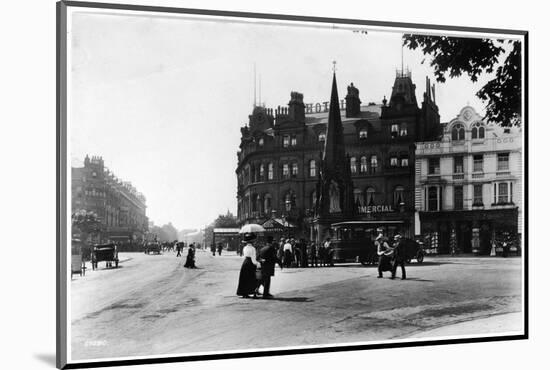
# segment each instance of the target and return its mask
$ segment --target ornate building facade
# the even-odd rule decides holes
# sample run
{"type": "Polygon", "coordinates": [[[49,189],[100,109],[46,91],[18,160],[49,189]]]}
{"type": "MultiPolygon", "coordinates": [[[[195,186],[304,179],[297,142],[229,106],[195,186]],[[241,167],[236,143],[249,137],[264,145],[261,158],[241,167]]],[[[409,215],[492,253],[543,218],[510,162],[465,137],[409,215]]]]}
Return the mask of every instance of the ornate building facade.
{"type": "Polygon", "coordinates": [[[238,181],[237,197],[238,205],[238,219],[240,223],[261,223],[274,217],[280,217],[296,226],[295,235],[318,240],[324,236],[314,233],[314,221],[319,218],[319,209],[330,208],[330,195],[322,193],[320,174],[324,165],[325,173],[334,169],[335,174],[330,176],[334,191],[347,194],[346,186],[351,186],[352,210],[341,206],[339,212],[331,212],[333,219],[378,220],[405,220],[404,229],[399,231],[409,236],[414,235],[414,141],[433,140],[439,136],[440,123],[434,88],[427,78],[422,103],[418,106],[415,87],[410,71],[397,71],[389,101],[384,97],[381,104],[370,103],[362,106],[358,89],[351,83],[343,100],[338,100],[336,80],[334,76],[330,101],[314,104],[305,104],[303,94],[292,92],[287,106],[273,109],[255,105],[247,125],[241,128],[241,140],[236,173],[238,181]]]}
{"type": "Polygon", "coordinates": [[[121,181],[104,166],[104,160],[100,157],[94,156],[90,158],[86,155],[83,167],[72,167],[71,176],[72,212],[84,210],[96,213],[101,223],[102,229],[97,242],[110,240],[115,241],[123,241],[142,240],[148,229],[148,219],[146,215],[146,198],[129,182],[121,181]]]}
{"type": "Polygon", "coordinates": [[[522,232],[522,133],[517,127],[507,128],[485,122],[471,107],[467,106],[460,111],[457,117],[445,125],[442,139],[437,141],[418,142],[416,152],[416,204],[421,234],[431,236],[431,244],[438,253],[447,253],[454,252],[489,254],[494,240],[505,234],[516,236],[522,232]]]}

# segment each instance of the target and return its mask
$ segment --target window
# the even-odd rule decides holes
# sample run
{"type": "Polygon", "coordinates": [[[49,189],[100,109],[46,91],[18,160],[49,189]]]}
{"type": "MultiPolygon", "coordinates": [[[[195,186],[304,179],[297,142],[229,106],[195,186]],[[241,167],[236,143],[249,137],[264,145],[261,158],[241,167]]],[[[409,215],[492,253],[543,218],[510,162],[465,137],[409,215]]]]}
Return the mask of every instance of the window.
{"type": "Polygon", "coordinates": [[[473,172],[483,172],[483,155],[474,155],[473,158],[473,172]]]}
{"type": "Polygon", "coordinates": [[[404,206],[405,202],[404,193],[404,188],[401,186],[397,186],[394,191],[394,205],[397,207],[404,206]]]}
{"type": "Polygon", "coordinates": [[[366,198],[368,207],[369,206],[371,206],[375,205],[375,189],[371,187],[368,187],[366,191],[367,198],[366,198]]]}
{"type": "Polygon", "coordinates": [[[482,206],[483,204],[483,185],[479,184],[475,185],[474,186],[474,193],[473,204],[474,206],[478,205],[482,206]]]}
{"type": "Polygon", "coordinates": [[[94,170],[92,173],[92,177],[95,177],[93,178],[97,177],[97,174],[94,170]]]}
{"type": "Polygon", "coordinates": [[[310,160],[309,164],[310,174],[309,172],[310,177],[315,177],[317,175],[316,166],[316,161],[314,160],[310,160]]]}
{"type": "Polygon", "coordinates": [[[350,169],[352,174],[357,173],[357,164],[356,157],[351,157],[350,160],[350,169]]]}
{"type": "Polygon", "coordinates": [[[296,146],[297,144],[297,138],[294,134],[291,138],[291,146],[296,146]]]}
{"type": "Polygon", "coordinates": [[[394,138],[398,136],[399,130],[399,124],[392,124],[391,127],[391,136],[394,138]]]}
{"type": "Polygon", "coordinates": [[[366,139],[368,135],[368,130],[365,128],[364,128],[359,131],[359,138],[362,139],[366,139]]]}
{"type": "Polygon", "coordinates": [[[290,211],[292,207],[291,194],[289,193],[287,193],[285,197],[285,209],[286,211],[290,211]]]}
{"type": "Polygon", "coordinates": [[[292,163],[291,172],[291,174],[293,178],[297,177],[298,173],[298,164],[296,163],[292,163]]]}
{"type": "Polygon", "coordinates": [[[408,167],[408,157],[402,157],[401,160],[401,166],[404,167],[408,167]]]}
{"type": "Polygon", "coordinates": [[[433,186],[428,188],[428,211],[437,211],[439,202],[438,201],[438,188],[433,186]]]}
{"type": "Polygon", "coordinates": [[[472,135],[472,139],[484,139],[485,129],[482,123],[481,122],[477,122],[472,126],[472,130],[471,135],[472,135]]]}
{"type": "Polygon", "coordinates": [[[463,208],[464,199],[463,192],[463,186],[455,186],[454,189],[454,209],[457,210],[462,210],[463,208]]]}
{"type": "Polygon", "coordinates": [[[499,153],[498,155],[497,170],[500,171],[505,171],[509,170],[509,153],[499,153]]]}
{"type": "Polygon", "coordinates": [[[313,191],[311,194],[310,200],[311,202],[311,207],[313,210],[316,206],[317,202],[317,196],[316,191],[313,191]]]}
{"type": "Polygon", "coordinates": [[[440,173],[440,162],[439,158],[429,158],[428,169],[428,174],[431,175],[439,175],[440,173]]]}
{"type": "Polygon", "coordinates": [[[360,160],[360,170],[362,173],[367,172],[367,158],[366,156],[362,156],[360,160]]]}
{"type": "Polygon", "coordinates": [[[283,178],[289,178],[290,175],[289,170],[289,165],[285,163],[284,165],[283,163],[283,178]]]}
{"type": "Polygon", "coordinates": [[[508,183],[499,183],[498,186],[498,203],[507,203],[508,201],[508,183]]]}
{"type": "Polygon", "coordinates": [[[252,198],[252,212],[254,212],[258,211],[258,201],[259,197],[257,195],[253,195],[252,198]]]}
{"type": "Polygon", "coordinates": [[[378,165],[377,164],[377,157],[378,156],[374,155],[370,157],[371,167],[371,173],[375,173],[377,169],[378,165]]]}
{"type": "Polygon", "coordinates": [[[398,167],[398,160],[397,156],[393,155],[390,158],[390,166],[393,167],[398,167]]]}
{"type": "Polygon", "coordinates": [[[399,134],[401,137],[409,135],[408,134],[407,127],[406,123],[402,123],[400,129],[399,134]]]}
{"type": "Polygon", "coordinates": [[[263,164],[261,164],[259,170],[260,181],[263,181],[264,179],[265,173],[265,169],[263,164]]]}
{"type": "Polygon", "coordinates": [[[283,147],[286,148],[290,145],[290,137],[291,136],[285,135],[283,137],[283,147]]]}
{"type": "Polygon", "coordinates": [[[324,142],[326,139],[326,135],[323,131],[322,133],[319,133],[318,137],[318,141],[320,142],[324,142]]]}
{"type": "Polygon", "coordinates": [[[464,125],[460,124],[455,124],[457,125],[454,125],[451,131],[451,138],[453,141],[457,141],[464,140],[465,138],[465,130],[464,125]]]}
{"type": "Polygon", "coordinates": [[[261,146],[265,145],[264,144],[264,138],[260,138],[258,141],[258,145],[261,146]]]}
{"type": "Polygon", "coordinates": [[[273,180],[273,163],[269,163],[268,166],[268,180],[273,180]]]}
{"type": "Polygon", "coordinates": [[[264,209],[265,213],[270,213],[271,211],[272,206],[272,202],[271,195],[268,193],[264,195],[264,209]]]}
{"type": "Polygon", "coordinates": [[[355,205],[362,206],[363,206],[364,201],[363,196],[363,194],[361,190],[356,188],[353,192],[354,194],[354,199],[355,205]]]}
{"type": "Polygon", "coordinates": [[[464,173],[463,162],[463,156],[458,156],[454,157],[454,173],[456,174],[460,174],[464,173]]]}

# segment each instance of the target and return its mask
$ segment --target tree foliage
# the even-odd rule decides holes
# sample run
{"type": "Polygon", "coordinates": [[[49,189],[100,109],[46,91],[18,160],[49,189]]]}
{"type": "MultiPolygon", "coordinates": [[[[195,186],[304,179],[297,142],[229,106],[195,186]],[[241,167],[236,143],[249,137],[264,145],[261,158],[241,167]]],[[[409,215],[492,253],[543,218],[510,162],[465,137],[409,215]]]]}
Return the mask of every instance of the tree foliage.
{"type": "Polygon", "coordinates": [[[486,105],[486,120],[505,126],[520,125],[521,121],[521,42],[514,40],[501,40],[439,36],[433,36],[407,34],[403,35],[403,45],[412,50],[420,48],[423,54],[431,57],[430,65],[434,68],[434,74],[438,82],[445,82],[447,77],[454,78],[465,74],[475,83],[482,74],[494,74],[493,79],[486,83],[476,94],[486,105]],[[500,62],[503,56],[505,61],[500,62]]]}

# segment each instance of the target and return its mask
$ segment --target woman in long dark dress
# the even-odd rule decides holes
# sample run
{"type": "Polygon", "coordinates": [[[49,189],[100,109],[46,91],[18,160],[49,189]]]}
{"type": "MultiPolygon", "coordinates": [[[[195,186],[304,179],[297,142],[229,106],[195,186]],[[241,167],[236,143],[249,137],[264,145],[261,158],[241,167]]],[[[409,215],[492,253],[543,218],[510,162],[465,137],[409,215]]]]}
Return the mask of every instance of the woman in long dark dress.
{"type": "Polygon", "coordinates": [[[185,265],[184,266],[184,267],[189,268],[196,268],[195,263],[195,250],[193,245],[190,245],[188,249],[188,252],[185,265]]]}
{"type": "Polygon", "coordinates": [[[256,250],[252,243],[252,241],[256,239],[256,235],[253,233],[246,233],[244,239],[247,243],[243,249],[244,260],[240,270],[238,286],[236,294],[244,298],[249,298],[251,294],[256,299],[256,289],[257,285],[256,274],[256,250]]]}

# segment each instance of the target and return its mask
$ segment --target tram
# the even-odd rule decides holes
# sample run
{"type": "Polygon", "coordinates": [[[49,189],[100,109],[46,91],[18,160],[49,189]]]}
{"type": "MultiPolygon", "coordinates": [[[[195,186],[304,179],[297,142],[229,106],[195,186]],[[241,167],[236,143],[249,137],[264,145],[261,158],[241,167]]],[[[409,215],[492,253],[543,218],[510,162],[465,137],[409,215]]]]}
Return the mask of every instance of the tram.
{"type": "Polygon", "coordinates": [[[352,221],[335,223],[331,225],[333,232],[333,238],[331,242],[333,253],[333,262],[359,262],[364,265],[375,264],[378,259],[376,248],[374,241],[378,234],[376,229],[382,229],[385,236],[391,238],[404,228],[404,221],[399,220],[385,221],[376,220],[378,221],[352,221]]]}

